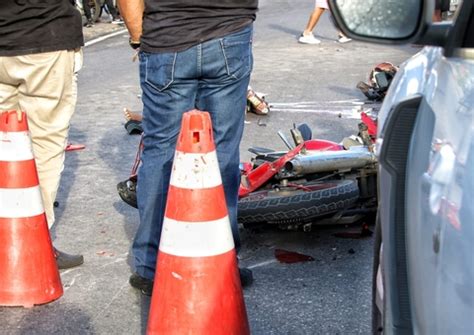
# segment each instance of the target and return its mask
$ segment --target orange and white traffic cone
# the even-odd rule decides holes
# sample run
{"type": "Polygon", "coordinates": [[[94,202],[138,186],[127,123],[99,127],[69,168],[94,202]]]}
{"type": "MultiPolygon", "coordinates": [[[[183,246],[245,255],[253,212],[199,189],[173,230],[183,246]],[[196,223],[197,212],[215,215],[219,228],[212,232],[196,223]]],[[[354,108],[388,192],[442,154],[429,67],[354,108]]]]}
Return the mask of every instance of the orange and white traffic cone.
{"type": "Polygon", "coordinates": [[[183,114],[181,131],[178,139],[172,171],[159,249],[155,279],[147,330],[148,334],[185,334],[240,335],[249,334],[249,328],[237,264],[237,260],[213,137],[210,113],[194,110],[183,114]]]}
{"type": "Polygon", "coordinates": [[[30,307],[34,305],[47,303],[62,297],[63,291],[50,237],[39,186],[39,182],[28,129],[26,114],[14,111],[0,112],[0,272],[0,306],[19,306],[30,307]]]}

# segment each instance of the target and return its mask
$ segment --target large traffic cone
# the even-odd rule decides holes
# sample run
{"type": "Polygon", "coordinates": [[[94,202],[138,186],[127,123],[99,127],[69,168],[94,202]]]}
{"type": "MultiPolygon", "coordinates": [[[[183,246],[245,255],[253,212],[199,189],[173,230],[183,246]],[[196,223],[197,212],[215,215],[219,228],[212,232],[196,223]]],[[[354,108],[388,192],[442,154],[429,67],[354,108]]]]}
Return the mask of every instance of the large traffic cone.
{"type": "Polygon", "coordinates": [[[50,237],[40,191],[38,177],[29,135],[26,115],[23,111],[19,121],[17,111],[0,112],[0,306],[18,306],[31,307],[37,304],[44,304],[59,298],[63,293],[62,287],[50,237]]]}
{"type": "Polygon", "coordinates": [[[249,328],[239,275],[236,255],[212,133],[212,127],[209,113],[194,110],[183,114],[181,131],[177,143],[159,249],[155,279],[148,324],[148,334],[238,335],[249,334],[249,328]]]}

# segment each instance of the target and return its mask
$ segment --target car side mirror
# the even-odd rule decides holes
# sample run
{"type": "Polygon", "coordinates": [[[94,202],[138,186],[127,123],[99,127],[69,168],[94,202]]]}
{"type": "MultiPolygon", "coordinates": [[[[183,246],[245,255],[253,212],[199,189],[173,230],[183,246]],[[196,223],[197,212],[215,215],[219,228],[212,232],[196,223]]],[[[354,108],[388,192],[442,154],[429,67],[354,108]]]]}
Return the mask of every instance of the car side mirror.
{"type": "Polygon", "coordinates": [[[397,44],[414,42],[418,37],[426,28],[427,18],[434,12],[434,1],[430,0],[329,0],[329,5],[332,13],[340,29],[347,35],[352,38],[365,41],[397,44]]]}

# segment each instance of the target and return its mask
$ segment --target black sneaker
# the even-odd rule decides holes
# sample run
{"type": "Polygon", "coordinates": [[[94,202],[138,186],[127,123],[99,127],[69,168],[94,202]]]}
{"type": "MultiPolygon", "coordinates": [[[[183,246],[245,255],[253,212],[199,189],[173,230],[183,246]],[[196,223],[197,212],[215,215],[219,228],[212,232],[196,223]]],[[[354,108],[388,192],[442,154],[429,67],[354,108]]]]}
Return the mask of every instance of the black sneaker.
{"type": "Polygon", "coordinates": [[[142,277],[137,274],[134,273],[130,276],[129,281],[130,285],[135,288],[141,291],[141,293],[145,295],[150,296],[152,295],[153,287],[154,282],[152,280],[142,277]]]}
{"type": "Polygon", "coordinates": [[[58,249],[54,248],[54,253],[56,260],[57,265],[60,270],[76,267],[83,264],[84,263],[84,259],[82,255],[71,255],[58,250],[58,249]]]}
{"type": "Polygon", "coordinates": [[[88,19],[86,23],[83,25],[88,28],[95,26],[94,25],[94,24],[92,20],[93,19],[88,19]]]}
{"type": "Polygon", "coordinates": [[[244,288],[250,286],[253,282],[253,274],[251,270],[247,268],[239,268],[239,273],[242,287],[244,288]]]}

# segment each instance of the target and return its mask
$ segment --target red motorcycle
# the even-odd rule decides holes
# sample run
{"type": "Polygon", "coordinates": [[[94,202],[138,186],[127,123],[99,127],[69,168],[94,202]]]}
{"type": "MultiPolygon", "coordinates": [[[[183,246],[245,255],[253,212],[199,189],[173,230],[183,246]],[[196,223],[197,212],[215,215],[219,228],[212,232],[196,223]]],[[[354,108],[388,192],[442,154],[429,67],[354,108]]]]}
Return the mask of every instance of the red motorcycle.
{"type": "MultiPolygon", "coordinates": [[[[264,148],[253,147],[248,150],[256,155],[250,163],[241,163],[241,185],[239,190],[238,221],[246,227],[252,227],[263,224],[275,224],[284,229],[293,229],[303,226],[304,231],[310,229],[313,224],[341,223],[346,224],[361,220],[364,216],[375,213],[377,206],[376,178],[377,178],[376,160],[373,150],[376,133],[376,117],[362,111],[358,134],[344,139],[341,144],[321,139],[312,139],[312,131],[305,123],[290,130],[294,145],[281,131],[277,132],[289,150],[284,152],[279,152],[264,148]]],[[[130,178],[117,185],[119,195],[126,203],[136,208],[136,191],[137,171],[140,161],[141,143],[130,178]]]]}
{"type": "Polygon", "coordinates": [[[279,131],[279,135],[289,149],[287,152],[277,152],[262,148],[250,148],[249,151],[256,154],[251,163],[243,163],[241,167],[242,173],[241,186],[239,192],[238,219],[246,228],[262,224],[275,224],[284,229],[294,229],[302,225],[306,231],[314,224],[342,223],[344,224],[356,222],[366,215],[375,213],[377,206],[376,180],[377,176],[377,161],[373,151],[376,132],[376,118],[362,111],[358,134],[344,139],[341,144],[321,139],[312,139],[311,129],[304,124],[290,130],[294,145],[279,131]]]}

